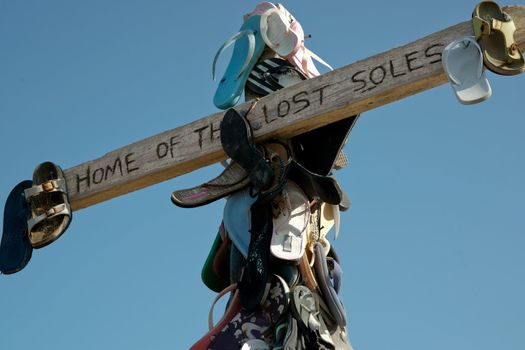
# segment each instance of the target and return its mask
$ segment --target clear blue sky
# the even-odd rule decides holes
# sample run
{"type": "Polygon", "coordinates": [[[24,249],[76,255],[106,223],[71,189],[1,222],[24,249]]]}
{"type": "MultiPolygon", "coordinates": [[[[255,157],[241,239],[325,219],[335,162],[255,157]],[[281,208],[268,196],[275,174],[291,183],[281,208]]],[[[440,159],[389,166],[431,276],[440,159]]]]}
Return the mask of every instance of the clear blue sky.
{"type": "MultiPolygon", "coordinates": [[[[342,297],[348,311],[350,338],[356,350],[522,349],[525,342],[525,221],[524,110],[525,76],[505,77],[488,74],[494,92],[492,99],[475,106],[460,105],[447,85],[365,113],[358,122],[345,149],[350,158],[350,166],[335,174],[354,202],[350,211],[343,213],[341,237],[333,243],[342,259],[344,274],[342,297]]],[[[50,159],[66,169],[130,143],[189,122],[216,111],[212,99],[216,85],[211,79],[211,62],[218,47],[241,26],[242,15],[252,9],[257,1],[4,1],[0,1],[0,147],[3,162],[0,178],[0,203],[17,182],[31,177],[35,165],[50,159]]],[[[19,274],[0,277],[0,349],[186,349],[207,330],[207,311],[215,295],[200,282],[200,271],[221,219],[224,201],[196,209],[181,209],[170,204],[170,191],[198,184],[216,175],[221,168],[217,165],[77,212],[67,233],[51,246],[35,251],[29,265],[19,274]]],[[[307,45],[336,68],[398,46],[470,18],[476,1],[300,1],[284,2],[312,36],[307,45]]]]}

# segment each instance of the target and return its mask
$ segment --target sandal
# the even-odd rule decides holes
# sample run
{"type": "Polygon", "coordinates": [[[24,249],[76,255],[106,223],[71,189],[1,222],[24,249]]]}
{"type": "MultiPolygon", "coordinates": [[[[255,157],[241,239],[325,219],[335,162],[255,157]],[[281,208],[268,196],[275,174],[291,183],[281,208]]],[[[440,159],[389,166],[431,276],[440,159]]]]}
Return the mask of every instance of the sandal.
{"type": "Polygon", "coordinates": [[[309,346],[309,348],[322,349],[328,349],[335,350],[335,346],[320,311],[319,303],[316,297],[306,286],[298,285],[292,290],[291,301],[291,307],[292,313],[298,324],[299,328],[305,336],[305,339],[309,346]]]}
{"type": "Polygon", "coordinates": [[[289,179],[295,181],[305,193],[309,199],[320,198],[321,201],[330,204],[339,205],[344,197],[341,189],[335,178],[328,176],[319,175],[310,171],[294,160],[291,163],[289,173],[289,179]]]}
{"type": "Polygon", "coordinates": [[[270,264],[270,245],[272,234],[272,213],[271,208],[266,202],[256,201],[251,207],[251,222],[250,231],[251,235],[246,263],[239,284],[238,282],[242,307],[249,311],[253,311],[266,301],[271,281],[270,264]]]}
{"type": "Polygon", "coordinates": [[[250,73],[246,84],[246,88],[260,97],[265,96],[279,90],[296,84],[306,79],[306,76],[299,70],[287,61],[280,58],[269,58],[257,63],[250,73]]]}
{"type": "Polygon", "coordinates": [[[333,317],[339,326],[342,328],[346,326],[346,316],[344,307],[339,298],[334,286],[332,283],[325,255],[323,249],[319,243],[314,243],[315,263],[314,265],[319,287],[330,312],[331,317],[333,317]]]}
{"type": "Polygon", "coordinates": [[[276,9],[272,9],[264,13],[261,17],[261,34],[267,46],[279,55],[287,60],[300,70],[308,78],[312,78],[320,75],[313,61],[315,60],[333,71],[333,68],[321,58],[304,46],[304,32],[301,25],[289,12],[282,4],[278,4],[276,9]]]}
{"type": "Polygon", "coordinates": [[[212,72],[213,77],[215,80],[215,68],[218,58],[226,48],[233,44],[235,44],[231,59],[222,79],[221,79],[214,96],[214,102],[215,106],[221,109],[227,109],[237,104],[243,91],[247,79],[250,72],[263,53],[265,45],[260,32],[260,19],[261,15],[252,15],[245,20],[238,33],[233,36],[224,43],[218,51],[213,61],[212,72]]]}
{"type": "Polygon", "coordinates": [[[223,219],[225,228],[228,235],[235,246],[241,253],[246,258],[248,254],[248,249],[250,242],[251,213],[250,209],[256,198],[251,196],[248,188],[233,194],[227,198],[223,213],[223,219]]]}
{"type": "Polygon", "coordinates": [[[219,332],[221,332],[234,318],[240,312],[241,308],[239,300],[239,293],[235,290],[236,286],[235,284],[228,287],[218,294],[213,302],[208,316],[209,330],[206,334],[193,345],[189,350],[208,350],[211,343],[219,332]],[[217,301],[223,296],[230,292],[234,293],[229,301],[225,312],[220,321],[215,325],[213,325],[213,308],[217,301]]]}
{"type": "Polygon", "coordinates": [[[330,174],[334,166],[339,154],[346,143],[350,133],[355,125],[359,115],[355,115],[296,136],[291,139],[292,150],[294,155],[294,159],[304,167],[315,174],[324,175],[330,174]]]}
{"type": "Polygon", "coordinates": [[[292,15],[286,10],[282,4],[278,4],[276,8],[270,9],[264,12],[261,16],[261,36],[267,46],[281,57],[287,58],[294,54],[303,44],[304,38],[304,34],[301,27],[292,15]]]}
{"type": "Polygon", "coordinates": [[[250,180],[254,193],[260,193],[263,189],[267,188],[274,177],[274,173],[271,167],[266,161],[262,153],[256,147],[254,141],[253,133],[247,119],[233,109],[229,109],[225,114],[220,126],[220,136],[222,146],[225,152],[230,158],[238,163],[249,175],[250,180]]]}
{"type": "Polygon", "coordinates": [[[201,273],[201,278],[204,284],[211,290],[218,293],[225,289],[230,284],[229,277],[229,252],[225,252],[223,247],[228,246],[230,241],[224,232],[224,224],[221,225],[213,243],[207,258],[203,266],[201,273]],[[219,266],[219,261],[224,262],[219,266]],[[228,271],[225,274],[224,271],[228,271]]]}
{"type": "Polygon", "coordinates": [[[497,74],[506,75],[513,75],[521,73],[525,70],[525,60],[514,38],[516,27],[514,22],[510,16],[502,10],[498,4],[492,1],[481,1],[475,8],[473,12],[472,19],[473,30],[477,41],[478,40],[483,51],[484,62],[487,68],[497,74]]]}
{"type": "Polygon", "coordinates": [[[443,51],[442,56],[443,67],[447,77],[450,82],[456,96],[462,104],[472,104],[481,102],[489,98],[492,94],[492,90],[484,72],[483,59],[483,55],[482,51],[474,37],[465,37],[454,41],[447,45],[443,51]]]}
{"type": "Polygon", "coordinates": [[[307,240],[307,228],[309,221],[310,213],[308,200],[306,196],[298,186],[290,180],[285,185],[281,194],[277,212],[273,219],[273,230],[270,249],[273,256],[279,259],[299,263],[305,251],[307,240]]]}
{"type": "Polygon", "coordinates": [[[0,272],[3,274],[13,274],[23,269],[27,264],[31,258],[33,248],[28,238],[27,221],[30,215],[30,210],[24,195],[24,191],[32,186],[32,181],[26,179],[15,186],[7,197],[4,209],[4,216],[2,237],[0,245],[0,272]]]}
{"type": "Polygon", "coordinates": [[[203,184],[193,188],[174,191],[171,196],[171,201],[179,207],[190,208],[196,207],[211,203],[232,193],[248,186],[250,180],[245,170],[236,162],[232,160],[220,175],[212,180],[203,184]]]}
{"type": "Polygon", "coordinates": [[[240,349],[242,345],[251,339],[259,339],[265,341],[269,341],[267,332],[278,323],[287,312],[290,301],[290,291],[283,279],[275,274],[272,279],[271,288],[268,297],[261,306],[251,311],[243,308],[233,317],[230,323],[223,327],[222,331],[215,336],[209,346],[209,350],[236,349],[240,349]]]}
{"type": "Polygon", "coordinates": [[[66,182],[63,171],[59,166],[48,161],[37,166],[33,174],[33,187],[25,190],[25,196],[30,205],[31,211],[31,218],[27,221],[28,229],[28,235],[33,248],[41,248],[53,242],[61,236],[66,230],[71,222],[72,214],[68,198],[66,182]]]}

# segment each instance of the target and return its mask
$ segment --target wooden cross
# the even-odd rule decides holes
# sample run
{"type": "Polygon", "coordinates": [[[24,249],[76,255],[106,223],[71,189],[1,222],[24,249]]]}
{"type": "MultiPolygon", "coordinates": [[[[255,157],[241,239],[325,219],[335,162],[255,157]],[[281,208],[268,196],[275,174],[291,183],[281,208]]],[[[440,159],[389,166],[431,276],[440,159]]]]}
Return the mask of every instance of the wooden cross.
{"type": "MultiPolygon", "coordinates": [[[[257,141],[273,138],[287,138],[345,118],[404,98],[447,82],[441,62],[441,53],[445,46],[454,40],[472,33],[471,21],[466,21],[405,45],[351,64],[277,92],[260,99],[248,117],[254,130],[257,141]]],[[[78,210],[145,187],[150,186],[222,160],[226,158],[219,139],[219,128],[224,112],[218,112],[191,123],[159,134],[115,150],[97,159],[86,162],[65,171],[69,193],[73,210],[78,210]]],[[[525,49],[525,6],[509,6],[504,9],[512,16],[517,28],[515,38],[521,49],[525,49]]],[[[247,110],[250,104],[246,103],[235,107],[239,111],[247,110]]]]}

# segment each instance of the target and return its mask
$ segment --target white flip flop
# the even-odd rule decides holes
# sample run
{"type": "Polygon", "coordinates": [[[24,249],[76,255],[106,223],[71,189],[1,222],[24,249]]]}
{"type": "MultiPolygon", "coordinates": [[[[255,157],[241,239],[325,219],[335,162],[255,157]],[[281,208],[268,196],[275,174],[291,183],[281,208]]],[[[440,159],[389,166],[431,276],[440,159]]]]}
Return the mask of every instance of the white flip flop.
{"type": "Polygon", "coordinates": [[[302,190],[293,181],[288,181],[284,187],[282,193],[282,200],[283,204],[279,213],[273,220],[273,230],[270,249],[273,256],[280,259],[295,262],[299,262],[303,255],[307,244],[307,231],[310,215],[308,199],[302,190]]]}
{"type": "Polygon", "coordinates": [[[442,55],[442,60],[445,73],[459,101],[464,104],[473,104],[481,102],[489,98],[492,94],[492,90],[484,72],[483,57],[482,51],[474,37],[468,36],[452,42],[444,48],[442,55]]]}

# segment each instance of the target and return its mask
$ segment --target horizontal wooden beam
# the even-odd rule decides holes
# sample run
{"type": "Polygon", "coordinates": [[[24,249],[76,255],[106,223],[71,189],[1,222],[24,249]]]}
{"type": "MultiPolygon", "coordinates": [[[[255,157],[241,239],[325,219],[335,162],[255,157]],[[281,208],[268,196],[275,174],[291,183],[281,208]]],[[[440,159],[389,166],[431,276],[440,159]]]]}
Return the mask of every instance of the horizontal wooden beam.
{"type": "MultiPolygon", "coordinates": [[[[258,141],[274,138],[287,138],[345,118],[395,101],[442,84],[446,82],[441,62],[441,54],[444,47],[453,40],[466,35],[472,35],[471,23],[467,21],[438,32],[408,44],[346,66],[313,79],[308,80],[265,97],[258,102],[248,116],[258,141]]],[[[65,171],[69,193],[73,209],[78,210],[145,187],[150,186],[222,160],[225,156],[219,138],[219,128],[224,112],[219,112],[185,125],[159,134],[110,152],[100,158],[86,162],[65,171]]],[[[511,6],[506,9],[513,18],[519,30],[515,35],[521,48],[525,48],[525,6],[511,6]]],[[[246,103],[235,108],[240,111],[246,111],[250,104],[246,103]]]]}

